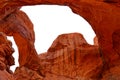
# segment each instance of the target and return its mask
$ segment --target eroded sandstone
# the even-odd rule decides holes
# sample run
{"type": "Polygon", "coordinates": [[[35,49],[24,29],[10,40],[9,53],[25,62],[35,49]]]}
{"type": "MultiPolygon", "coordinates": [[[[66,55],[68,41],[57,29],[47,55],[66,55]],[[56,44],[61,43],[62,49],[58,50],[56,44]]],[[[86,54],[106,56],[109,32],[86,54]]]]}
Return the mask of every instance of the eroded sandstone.
{"type": "Polygon", "coordinates": [[[104,58],[105,56],[105,61],[107,65],[106,66],[110,67],[116,65],[116,60],[119,64],[118,59],[119,61],[119,56],[115,50],[113,48],[112,35],[115,31],[120,29],[119,27],[120,25],[119,20],[120,22],[120,7],[119,9],[120,1],[118,0],[31,0],[33,1],[29,0],[15,0],[13,1],[6,1],[4,5],[2,6],[8,6],[12,5],[17,6],[33,5],[44,4],[50,4],[69,6],[72,10],[75,13],[81,16],[89,22],[96,34],[98,38],[99,45],[102,51],[104,58]]]}
{"type": "MultiPolygon", "coordinates": [[[[45,56],[41,56],[40,54],[40,58],[43,66],[43,70],[45,73],[46,76],[49,72],[50,73],[61,76],[66,77],[66,79],[65,80],[68,78],[74,80],[72,79],[77,79],[77,78],[81,79],[83,78],[87,80],[88,79],[96,79],[100,78],[103,66],[103,61],[101,57],[101,55],[99,51],[99,47],[98,46],[90,45],[88,44],[81,34],[77,33],[73,33],[69,34],[64,34],[57,37],[57,39],[56,39],[48,50],[45,56]]],[[[52,78],[54,79],[50,78],[53,80],[57,80],[57,77],[56,79],[52,78]]],[[[60,80],[62,80],[61,78],[60,80]]]]}
{"type": "Polygon", "coordinates": [[[34,34],[33,25],[29,18],[28,17],[25,13],[19,10],[17,10],[17,11],[10,14],[5,17],[4,19],[0,20],[0,31],[5,33],[8,36],[13,36],[13,37],[18,48],[19,54],[19,62],[20,66],[26,66],[30,68],[31,69],[37,70],[35,69],[37,69],[37,65],[38,66],[41,64],[37,61],[39,61],[39,59],[37,55],[37,53],[34,47],[34,43],[35,39],[34,34]],[[31,63],[34,63],[32,66],[31,63]]]}
{"type": "Polygon", "coordinates": [[[0,32],[0,80],[14,80],[13,73],[10,69],[10,66],[14,65],[14,59],[12,55],[13,51],[14,53],[14,48],[13,50],[12,45],[10,41],[8,40],[7,39],[6,35],[0,32]]]}
{"type": "MultiPolygon", "coordinates": [[[[23,79],[20,75],[24,77],[21,73],[25,74],[27,69],[26,79],[30,80],[30,76],[27,76],[29,73],[29,71],[34,74],[42,76],[44,80],[59,80],[57,79],[64,80],[80,80],[78,79],[85,80],[109,80],[113,79],[115,80],[119,80],[120,72],[119,68],[120,64],[120,38],[119,40],[120,34],[120,1],[118,0],[1,0],[0,3],[0,31],[5,33],[8,36],[13,36],[18,48],[20,56],[19,57],[19,63],[20,65],[15,74],[18,80],[19,79],[23,79]],[[89,22],[95,32],[98,39],[98,43],[95,38],[95,45],[91,45],[87,44],[83,37],[79,34],[68,34],[62,35],[63,40],[62,38],[61,40],[61,36],[59,36],[45,54],[43,54],[38,57],[37,53],[34,47],[34,39],[35,41],[34,34],[33,25],[32,23],[25,13],[19,10],[21,6],[32,5],[40,5],[43,4],[47,4],[69,6],[72,10],[75,13],[81,16],[89,22]]],[[[6,74],[12,75],[10,70],[10,74],[9,72],[9,68],[14,62],[13,63],[13,58],[10,53],[9,57],[11,56],[10,60],[7,59],[9,58],[5,58],[8,52],[13,53],[8,49],[7,44],[3,46],[3,42],[0,46],[1,55],[0,60],[1,64],[0,65],[1,74],[1,79],[4,80],[8,79],[8,76],[4,78],[2,75],[6,74]],[[9,50],[7,51],[3,51],[7,49],[9,50]],[[6,65],[10,65],[7,68],[6,65]],[[6,60],[8,61],[10,62],[6,62],[6,60]]],[[[12,80],[10,77],[9,79],[12,80]]],[[[41,80],[40,77],[39,80],[41,80]]]]}

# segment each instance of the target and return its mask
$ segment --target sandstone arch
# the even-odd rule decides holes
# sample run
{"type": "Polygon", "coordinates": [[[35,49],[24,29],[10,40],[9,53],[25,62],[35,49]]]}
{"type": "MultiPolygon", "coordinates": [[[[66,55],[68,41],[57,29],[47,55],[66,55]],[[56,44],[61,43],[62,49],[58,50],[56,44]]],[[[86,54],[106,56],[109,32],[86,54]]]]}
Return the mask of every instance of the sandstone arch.
{"type": "Polygon", "coordinates": [[[10,6],[10,7],[7,11],[3,12],[3,14],[1,13],[2,18],[1,16],[0,18],[3,20],[0,20],[0,31],[5,33],[8,36],[13,36],[14,39],[18,48],[19,52],[19,62],[20,66],[25,66],[31,69],[33,69],[37,70],[37,68],[38,68],[40,64],[39,63],[39,59],[37,55],[37,53],[34,47],[34,43],[35,39],[34,34],[33,25],[31,21],[29,19],[25,13],[19,10],[19,7],[14,7],[14,8],[10,6]],[[33,65],[35,66],[28,66],[32,63],[34,63],[33,65]],[[32,57],[34,56],[35,58],[32,57]],[[10,10],[10,14],[9,12],[10,10]],[[6,15],[7,14],[9,15],[6,15]],[[4,16],[6,17],[3,17],[4,16]]]}
{"type": "Polygon", "coordinates": [[[0,6],[1,4],[1,8],[3,8],[7,6],[21,6],[32,5],[49,4],[54,5],[52,4],[60,5],[69,6],[72,10],[73,12],[78,14],[80,15],[88,21],[91,25],[93,29],[98,37],[98,41],[104,56],[105,56],[107,60],[105,61],[110,62],[108,61],[113,62],[111,58],[111,57],[116,56],[115,58],[119,56],[114,52],[114,50],[112,48],[112,34],[114,31],[115,30],[119,29],[120,23],[119,24],[120,18],[120,13],[119,15],[120,9],[120,8],[116,6],[117,5],[119,6],[120,1],[115,1],[117,2],[112,4],[112,1],[111,3],[107,3],[107,0],[106,2],[99,0],[77,0],[79,1],[71,0],[31,0],[33,1],[25,0],[22,1],[18,0],[11,1],[7,0],[9,1],[1,1],[0,6]],[[116,5],[114,5],[115,3],[116,5]],[[109,55],[110,54],[112,55],[109,55]]]}
{"type": "MultiPolygon", "coordinates": [[[[72,10],[74,13],[78,14],[88,21],[91,25],[97,36],[98,37],[99,49],[102,55],[101,55],[104,60],[104,66],[108,68],[108,72],[106,69],[106,73],[110,72],[110,75],[105,74],[109,77],[108,78],[111,76],[111,72],[113,76],[114,75],[114,71],[115,73],[117,68],[119,73],[119,66],[117,66],[116,65],[119,65],[120,61],[119,56],[117,52],[119,52],[118,51],[114,49],[119,48],[119,46],[115,48],[116,44],[115,46],[114,43],[118,43],[119,41],[119,38],[118,39],[118,40],[114,40],[113,38],[119,37],[119,33],[120,27],[120,10],[119,5],[120,7],[120,2],[119,0],[115,0],[115,2],[112,0],[110,2],[106,0],[43,0],[45,1],[41,0],[12,0],[3,0],[1,1],[0,2],[0,17],[1,25],[8,27],[5,25],[1,23],[8,20],[7,19],[12,15],[15,15],[20,12],[19,9],[21,6],[34,5],[40,5],[45,4],[54,5],[60,5],[69,6],[72,10]],[[13,8],[10,8],[11,7],[13,8]],[[4,10],[5,9],[7,10],[4,10]]],[[[27,46],[31,46],[29,48],[31,49],[32,46],[32,50],[29,52],[33,52],[30,54],[34,54],[32,55],[37,56],[35,51],[33,43],[34,43],[34,39],[33,42],[29,41],[30,38],[28,36],[26,40],[23,39],[22,34],[20,34],[19,29],[18,32],[16,30],[16,34],[11,33],[13,34],[5,33],[9,35],[14,35],[14,37],[18,36],[18,38],[22,38],[20,39],[26,42],[27,40],[27,46]]],[[[104,77],[103,76],[104,79],[102,80],[106,80],[106,76],[100,72],[100,75],[98,76],[101,76],[101,73],[104,77]]],[[[34,59],[30,61],[34,64],[34,59]]],[[[30,35],[30,33],[28,30],[27,34],[30,35]]],[[[30,60],[31,55],[29,55],[29,59],[27,60],[30,60]]],[[[4,32],[4,29],[2,29],[0,30],[4,32]]],[[[31,66],[32,65],[28,65],[27,67],[31,66]]],[[[35,61],[39,61],[37,60],[39,59],[35,60],[35,61]]],[[[28,29],[28,26],[27,28],[24,29],[28,29]]],[[[18,45],[20,42],[19,40],[18,45]]],[[[10,30],[9,28],[8,31],[10,30]]],[[[11,23],[10,25],[12,25],[11,23]]],[[[13,27],[12,29],[14,29],[13,27]]],[[[22,45],[21,43],[20,45],[22,45]]],[[[35,66],[37,66],[36,64],[35,66]]],[[[99,70],[101,71],[103,70],[99,70]]],[[[118,76],[117,78],[119,78],[118,76]]],[[[104,73],[104,70],[103,71],[104,73]]]]}
{"type": "Polygon", "coordinates": [[[120,23],[119,24],[120,18],[120,8],[118,7],[120,2],[116,0],[115,3],[111,1],[110,4],[108,1],[100,0],[77,0],[79,1],[73,0],[31,0],[33,1],[25,0],[21,1],[17,0],[13,0],[15,1],[11,1],[7,2],[6,0],[6,6],[9,5],[19,6],[34,5],[48,4],[52,5],[57,4],[55,5],[60,5],[69,6],[72,10],[74,13],[78,14],[88,21],[90,23],[98,38],[99,45],[102,51],[103,55],[105,58],[107,63],[109,63],[109,65],[113,65],[114,64],[114,60],[115,60],[119,57],[116,52],[115,53],[112,47],[113,46],[112,41],[112,34],[115,30],[119,29],[120,23]]]}

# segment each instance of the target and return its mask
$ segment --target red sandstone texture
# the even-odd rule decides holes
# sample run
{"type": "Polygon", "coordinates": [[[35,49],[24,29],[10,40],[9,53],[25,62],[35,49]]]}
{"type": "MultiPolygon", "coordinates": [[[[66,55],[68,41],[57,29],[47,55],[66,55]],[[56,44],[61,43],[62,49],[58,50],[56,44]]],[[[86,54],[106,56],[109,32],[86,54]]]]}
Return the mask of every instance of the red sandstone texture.
{"type": "MultiPolygon", "coordinates": [[[[40,54],[40,58],[43,66],[43,70],[45,73],[46,77],[50,75],[46,75],[52,73],[53,75],[62,76],[60,80],[64,80],[71,79],[71,80],[78,79],[87,79],[85,80],[92,79],[96,79],[100,78],[102,70],[103,70],[103,61],[101,57],[101,55],[99,51],[99,47],[98,46],[90,45],[86,42],[82,35],[78,33],[73,33],[71,34],[65,34],[58,36],[58,37],[53,43],[51,47],[50,47],[45,55],[46,56],[41,56],[40,54]],[[66,79],[63,79],[64,78],[66,79]]],[[[58,80],[53,77],[53,78],[51,77],[52,80],[58,80]]],[[[50,79],[48,78],[44,78],[48,80],[50,79]]]]}
{"type": "Polygon", "coordinates": [[[33,25],[31,21],[29,19],[27,15],[23,12],[19,10],[19,7],[14,7],[14,8],[10,6],[11,7],[6,7],[5,10],[4,14],[5,12],[6,14],[14,10],[14,12],[10,13],[11,14],[5,16],[3,19],[1,18],[3,20],[0,20],[0,31],[5,33],[5,34],[9,36],[13,36],[14,39],[17,45],[19,52],[19,62],[20,66],[26,66],[32,69],[36,70],[38,68],[36,67],[40,65],[38,61],[39,61],[39,59],[37,55],[37,53],[34,47],[34,43],[35,39],[34,34],[33,25]],[[31,63],[34,63],[32,66],[31,63]]]}
{"type": "Polygon", "coordinates": [[[0,80],[14,80],[13,73],[10,69],[10,66],[14,65],[14,59],[12,55],[13,51],[14,53],[14,48],[13,50],[12,45],[10,41],[8,39],[7,41],[6,35],[0,32],[0,80]]]}
{"type": "MultiPolygon", "coordinates": [[[[19,52],[19,62],[20,66],[15,70],[14,76],[15,80],[25,80],[23,79],[30,80],[63,80],[120,80],[120,26],[120,0],[0,0],[0,32],[4,32],[7,36],[13,36],[14,39],[17,45],[19,52]],[[40,5],[42,4],[47,4],[69,6],[72,10],[75,13],[81,16],[89,22],[96,34],[97,38],[95,38],[95,45],[91,45],[87,44],[82,35],[77,33],[60,35],[53,43],[51,47],[49,48],[47,52],[38,56],[34,46],[34,32],[33,25],[29,18],[28,17],[24,12],[20,11],[21,6],[32,5],[40,5]]],[[[7,45],[2,42],[0,49],[1,54],[0,61],[1,62],[0,67],[0,76],[1,80],[7,80],[9,76],[10,76],[9,80],[14,80],[13,75],[9,68],[10,66],[14,64],[13,59],[14,58],[10,55],[13,53],[13,49],[8,47],[8,45],[11,46],[11,42],[7,45]]],[[[5,40],[3,41],[8,42],[6,38],[5,40]]]]}

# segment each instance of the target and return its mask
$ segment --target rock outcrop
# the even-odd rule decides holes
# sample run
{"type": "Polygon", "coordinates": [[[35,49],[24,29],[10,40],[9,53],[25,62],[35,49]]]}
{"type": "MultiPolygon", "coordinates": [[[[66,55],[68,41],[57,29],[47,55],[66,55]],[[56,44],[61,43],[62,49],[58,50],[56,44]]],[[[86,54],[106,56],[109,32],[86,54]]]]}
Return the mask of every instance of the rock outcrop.
{"type": "Polygon", "coordinates": [[[10,69],[10,66],[14,65],[14,59],[12,55],[13,51],[14,53],[14,48],[13,50],[12,45],[10,41],[8,39],[7,41],[6,35],[0,32],[0,80],[14,80],[13,73],[10,69]]]}
{"type": "Polygon", "coordinates": [[[97,37],[94,38],[94,40],[96,44],[92,45],[89,45],[85,40],[81,34],[77,33],[71,33],[69,34],[63,34],[57,37],[57,38],[53,43],[46,53],[40,54],[39,56],[41,60],[40,60],[42,67],[41,73],[42,71],[44,75],[45,75],[44,80],[111,80],[111,79],[115,80],[119,80],[120,79],[119,75],[120,77],[119,71],[120,73],[120,64],[116,64],[118,65],[111,67],[107,67],[106,69],[105,63],[106,65],[104,57],[102,54],[102,52],[97,42],[97,37]]]}
{"type": "MultiPolygon", "coordinates": [[[[90,45],[88,44],[81,34],[77,33],[73,33],[69,34],[65,34],[58,36],[58,38],[54,41],[52,45],[44,55],[40,54],[40,58],[42,63],[41,63],[43,67],[43,72],[45,72],[46,79],[48,75],[47,74],[55,75],[59,77],[61,76],[60,80],[66,80],[70,79],[73,80],[80,79],[87,80],[92,79],[96,80],[101,77],[101,75],[103,68],[103,62],[102,57],[99,51],[99,47],[98,46],[90,45]]],[[[58,78],[51,77],[50,79],[53,80],[57,80],[58,78]]],[[[48,78],[47,80],[49,80],[48,78]]]]}
{"type": "MultiPolygon", "coordinates": [[[[45,77],[43,78],[39,78],[39,80],[43,79],[48,80],[52,79],[53,80],[80,80],[78,79],[87,80],[109,80],[113,79],[116,80],[120,80],[120,69],[120,26],[120,0],[0,0],[0,32],[4,32],[7,36],[13,36],[18,48],[19,52],[19,61],[20,67],[16,70],[15,75],[15,76],[18,80],[18,76],[21,80],[22,78],[19,77],[20,71],[21,72],[25,74],[26,73],[26,79],[30,80],[31,79],[27,76],[29,73],[33,73],[41,76],[37,76],[38,77],[45,77]],[[33,24],[24,12],[20,11],[21,6],[34,5],[40,5],[42,4],[47,4],[69,6],[72,10],[75,13],[81,16],[89,22],[96,34],[98,41],[97,43],[96,38],[95,39],[95,45],[91,45],[87,44],[80,34],[69,34],[62,35],[62,40],[60,35],[57,40],[55,40],[53,44],[48,50],[45,54],[43,54],[38,57],[37,53],[34,46],[34,39],[35,41],[34,35],[33,24]],[[28,71],[27,73],[26,70],[28,71]]],[[[2,75],[7,74],[5,73],[9,74],[9,68],[13,63],[13,57],[11,56],[11,52],[7,46],[8,45],[2,45],[3,43],[0,46],[1,55],[0,62],[0,69],[4,73],[0,76],[2,80],[4,80],[4,77],[2,75]],[[10,52],[9,57],[7,53],[7,52],[10,52]],[[6,49],[8,50],[6,53],[6,49]],[[7,58],[4,57],[7,56],[7,58]]]]}
{"type": "MultiPolygon", "coordinates": [[[[120,79],[119,75],[120,77],[119,71],[120,67],[119,67],[120,65],[115,66],[109,69],[103,69],[105,68],[104,64],[105,64],[104,58],[102,55],[98,45],[89,45],[81,34],[77,33],[70,33],[68,34],[63,34],[57,37],[57,38],[53,43],[46,53],[43,53],[39,55],[40,60],[41,64],[40,67],[41,67],[40,71],[35,71],[23,66],[16,69],[14,74],[14,78],[13,78],[13,74],[10,75],[13,79],[9,79],[12,80],[36,80],[34,79],[41,80],[108,80],[115,79],[119,80],[120,79]],[[41,66],[42,64],[42,68],[41,66]]],[[[6,75],[11,74],[5,70],[1,75],[6,75]],[[6,71],[7,73],[7,74],[5,73],[6,71]]],[[[2,76],[2,80],[4,79],[3,76],[2,76]]],[[[96,39],[97,41],[97,38],[96,39]]]]}
{"type": "Polygon", "coordinates": [[[43,77],[37,73],[37,72],[32,70],[25,67],[19,67],[21,68],[16,68],[16,70],[14,74],[15,80],[43,80],[43,77]]]}
{"type": "Polygon", "coordinates": [[[101,50],[102,50],[102,53],[105,58],[106,66],[111,67],[117,64],[115,63],[117,62],[119,63],[120,61],[117,60],[119,60],[119,56],[116,51],[116,50],[113,49],[113,40],[112,35],[113,37],[113,33],[120,29],[119,27],[120,25],[120,10],[119,5],[120,7],[120,1],[118,0],[21,0],[23,1],[19,0],[10,1],[8,0],[4,1],[5,0],[1,1],[1,5],[2,7],[11,6],[21,6],[32,5],[47,4],[51,4],[60,5],[69,6],[72,10],[75,13],[81,16],[89,22],[96,34],[98,38],[98,42],[101,50]],[[2,3],[3,1],[4,3],[4,4],[2,3]]]}
{"type": "MultiPolygon", "coordinates": [[[[33,24],[32,23],[28,17],[25,13],[19,10],[19,7],[15,7],[15,9],[11,7],[7,8],[4,9],[9,9],[4,13],[7,13],[3,16],[6,16],[2,19],[1,17],[2,20],[0,20],[0,31],[5,33],[8,36],[13,36],[14,39],[17,45],[19,53],[19,65],[21,66],[25,66],[31,69],[35,69],[34,70],[38,69],[39,64],[40,65],[38,56],[34,46],[35,37],[34,36],[33,24]],[[12,8],[14,11],[13,13],[11,10],[12,8]],[[8,13],[10,14],[7,14],[8,13]],[[32,64],[33,63],[35,64],[32,64]]],[[[2,14],[1,12],[0,14],[2,14]]]]}

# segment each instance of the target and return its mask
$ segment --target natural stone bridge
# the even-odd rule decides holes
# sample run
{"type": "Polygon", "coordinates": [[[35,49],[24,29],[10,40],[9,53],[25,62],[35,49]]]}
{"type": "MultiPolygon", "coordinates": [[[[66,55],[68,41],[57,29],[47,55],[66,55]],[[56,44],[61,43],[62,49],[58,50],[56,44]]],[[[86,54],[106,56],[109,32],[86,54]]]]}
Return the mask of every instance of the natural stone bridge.
{"type": "MultiPolygon", "coordinates": [[[[118,80],[120,79],[119,75],[120,69],[119,64],[120,66],[120,28],[120,1],[118,0],[1,0],[0,3],[0,31],[5,33],[5,34],[9,36],[13,36],[18,48],[19,52],[19,60],[20,68],[16,71],[15,76],[17,76],[16,80],[23,80],[21,76],[20,75],[20,71],[23,70],[23,73],[28,67],[28,71],[31,70],[31,72],[41,75],[41,77],[39,77],[39,80],[43,77],[45,80],[49,80],[53,78],[57,80],[59,78],[66,80],[72,79],[73,80],[77,78],[75,77],[79,77],[79,79],[86,80],[91,80],[89,79],[96,80],[100,80],[98,79],[105,80],[109,80],[113,79],[118,80]],[[55,43],[60,45],[54,45],[49,49],[47,53],[42,55],[42,56],[38,57],[37,53],[34,47],[34,43],[35,39],[34,36],[33,25],[32,23],[24,12],[20,11],[21,6],[36,5],[44,5],[42,4],[52,5],[56,5],[69,6],[72,10],[75,13],[81,16],[86,20],[87,20],[92,27],[98,38],[98,42],[99,46],[91,46],[86,43],[86,41],[84,45],[83,42],[79,42],[80,35],[76,34],[68,34],[72,37],[74,44],[67,45],[66,40],[65,41],[65,43],[62,43],[58,37],[58,41],[55,43]],[[61,70],[63,70],[62,72],[58,73],[61,69],[56,69],[59,67],[63,67],[62,64],[60,65],[56,65],[56,62],[54,64],[54,61],[60,61],[65,62],[63,65],[67,63],[70,66],[69,69],[64,68],[61,70]],[[88,53],[88,54],[83,55],[88,57],[82,57],[81,56],[77,58],[78,57],[74,55],[80,54],[79,49],[82,49],[84,54],[85,53],[83,48],[85,48],[88,53]],[[56,56],[62,48],[63,52],[64,53],[60,52],[61,55],[68,56],[65,60],[60,57],[60,55],[56,57],[56,56]],[[86,63],[87,64],[82,63],[82,59],[83,60],[89,61],[84,63],[86,63]],[[58,77],[50,77],[50,75],[53,75],[58,77]],[[66,62],[66,60],[70,60],[71,63],[67,62],[66,62]],[[67,74],[63,73],[65,72],[64,69],[66,69],[67,74]],[[90,66],[85,66],[89,63],[92,63],[88,65],[90,66]],[[64,54],[68,52],[71,54],[69,54],[64,54]],[[77,66],[80,67],[81,64],[81,68],[77,68],[77,66]],[[55,67],[54,67],[50,65],[55,65],[55,67]],[[70,73],[74,71],[76,72],[74,73],[70,73]],[[76,37],[78,41],[75,40],[76,37]],[[72,56],[69,58],[69,55],[72,56]],[[75,65],[71,65],[69,64],[74,64],[75,65]],[[79,47],[82,45],[83,47],[79,47]],[[89,53],[90,51],[91,49],[91,53],[89,53]],[[56,68],[52,70],[52,68],[56,68]],[[80,44],[80,46],[79,45],[75,44],[80,44]],[[78,60],[76,59],[81,58],[78,60]],[[66,49],[67,46],[67,51],[66,49]],[[80,62],[78,61],[81,60],[80,62]]],[[[24,80],[31,80],[30,76],[26,76],[29,77],[24,80]]],[[[65,39],[67,39],[70,40],[68,35],[65,39]]]]}

